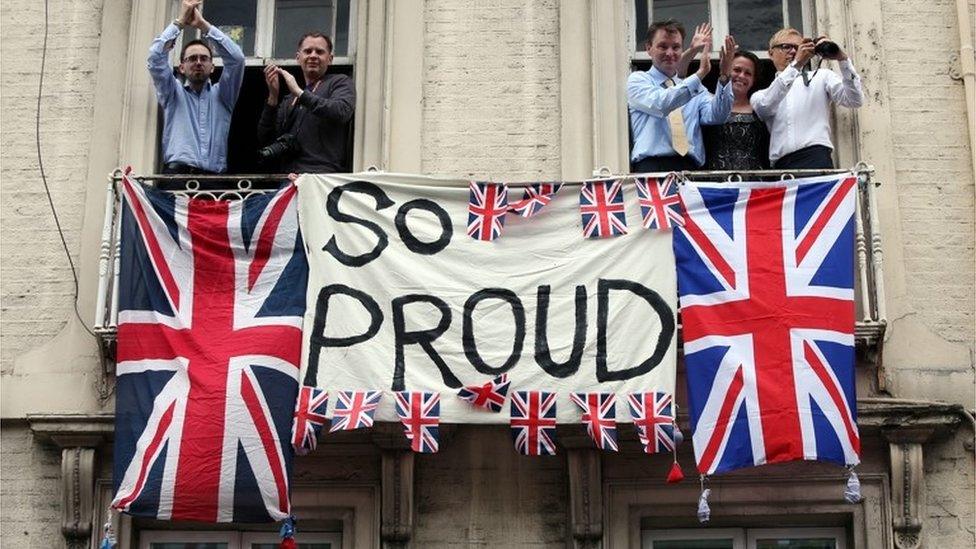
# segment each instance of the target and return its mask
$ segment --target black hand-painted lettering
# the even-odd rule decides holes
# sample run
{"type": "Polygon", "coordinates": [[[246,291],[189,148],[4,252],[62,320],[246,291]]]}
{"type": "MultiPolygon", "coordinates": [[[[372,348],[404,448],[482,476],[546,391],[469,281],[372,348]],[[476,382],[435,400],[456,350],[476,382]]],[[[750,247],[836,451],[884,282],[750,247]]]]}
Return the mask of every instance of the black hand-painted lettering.
{"type": "Polygon", "coordinates": [[[552,360],[547,334],[547,326],[550,290],[550,285],[538,286],[535,340],[535,359],[538,365],[551,376],[558,378],[568,377],[576,373],[580,366],[586,340],[587,322],[587,298],[585,286],[581,285],[576,286],[575,293],[575,325],[572,349],[569,358],[564,362],[558,363],[552,360]]]}
{"type": "Polygon", "coordinates": [[[464,303],[463,318],[462,344],[465,355],[478,372],[488,375],[498,375],[511,369],[520,359],[524,341],[526,320],[524,308],[518,296],[510,290],[499,288],[486,288],[472,294],[464,303]],[[498,367],[492,367],[483,360],[478,352],[474,335],[473,318],[473,313],[478,303],[487,299],[500,299],[510,304],[513,314],[515,331],[512,351],[504,363],[498,367]]]}
{"type": "Polygon", "coordinates": [[[658,293],[636,282],[616,279],[599,279],[598,287],[597,342],[596,373],[598,382],[628,380],[648,373],[661,362],[671,343],[675,330],[674,313],[658,293]],[[660,317],[661,328],[653,354],[638,365],[627,369],[610,371],[607,364],[607,339],[609,308],[609,296],[611,290],[626,290],[644,299],[660,317]]]}
{"type": "Polygon", "coordinates": [[[423,255],[433,255],[441,251],[449,245],[453,231],[450,216],[443,208],[433,201],[425,199],[415,199],[401,205],[395,217],[395,225],[402,241],[410,251],[423,255]],[[427,211],[435,215],[441,226],[441,234],[437,239],[431,242],[424,242],[414,236],[410,231],[407,225],[407,216],[412,209],[419,209],[427,211]]]}
{"type": "Polygon", "coordinates": [[[452,313],[446,302],[433,296],[420,294],[411,294],[395,298],[392,302],[393,318],[395,334],[395,365],[391,390],[396,391],[401,391],[405,389],[405,358],[404,349],[406,345],[419,344],[440,371],[444,383],[451,388],[461,388],[461,383],[458,379],[450,370],[445,362],[434,348],[432,342],[440,336],[449,328],[452,318],[452,313]],[[435,307],[441,313],[437,326],[429,329],[407,332],[405,325],[405,308],[411,303],[426,303],[435,307]]]}
{"type": "Polygon", "coordinates": [[[367,340],[376,335],[383,321],[383,316],[379,306],[375,300],[367,294],[359,290],[340,284],[334,284],[323,287],[320,291],[317,299],[312,331],[310,337],[310,344],[308,366],[303,385],[317,386],[317,374],[321,350],[327,347],[348,347],[367,340]],[[356,299],[370,315],[370,323],[365,332],[359,335],[333,338],[325,335],[326,324],[330,298],[335,295],[345,295],[356,299]]]}
{"type": "Polygon", "coordinates": [[[373,249],[363,254],[357,255],[350,255],[339,249],[334,235],[322,249],[330,254],[337,260],[346,266],[357,267],[363,266],[379,256],[389,243],[388,237],[379,225],[373,222],[339,211],[339,202],[343,194],[347,192],[354,192],[369,195],[375,200],[377,211],[393,206],[394,202],[389,198],[381,188],[374,184],[363,181],[356,181],[334,188],[327,197],[326,210],[331,218],[338,222],[352,223],[363,227],[376,235],[377,242],[373,249]]]}

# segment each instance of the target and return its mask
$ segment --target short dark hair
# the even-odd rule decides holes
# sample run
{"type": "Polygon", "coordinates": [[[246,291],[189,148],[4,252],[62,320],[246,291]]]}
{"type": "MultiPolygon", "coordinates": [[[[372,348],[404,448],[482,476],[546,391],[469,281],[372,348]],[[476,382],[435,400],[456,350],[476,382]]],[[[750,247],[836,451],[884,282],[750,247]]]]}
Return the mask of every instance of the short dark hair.
{"type": "Polygon", "coordinates": [[[180,55],[180,62],[183,62],[185,55],[186,50],[190,47],[196,45],[200,45],[206,48],[212,59],[213,57],[213,51],[210,45],[205,41],[201,39],[195,39],[186,43],[181,50],[180,55]]]}
{"type": "Polygon", "coordinates": [[[752,88],[748,89],[748,94],[752,94],[759,82],[763,69],[759,58],[753,52],[746,50],[737,50],[733,57],[733,60],[737,58],[745,58],[751,61],[754,66],[754,76],[752,88]]]}
{"type": "Polygon", "coordinates": [[[333,53],[333,43],[330,37],[320,32],[316,31],[311,31],[303,34],[298,41],[297,47],[300,52],[303,42],[308,38],[323,38],[326,42],[328,47],[329,53],[333,53]]]}
{"type": "Polygon", "coordinates": [[[653,22],[648,28],[646,38],[645,45],[650,45],[656,33],[660,30],[665,30],[668,34],[676,32],[680,34],[683,40],[685,36],[685,30],[682,24],[678,21],[674,19],[668,19],[666,20],[653,22]]]}

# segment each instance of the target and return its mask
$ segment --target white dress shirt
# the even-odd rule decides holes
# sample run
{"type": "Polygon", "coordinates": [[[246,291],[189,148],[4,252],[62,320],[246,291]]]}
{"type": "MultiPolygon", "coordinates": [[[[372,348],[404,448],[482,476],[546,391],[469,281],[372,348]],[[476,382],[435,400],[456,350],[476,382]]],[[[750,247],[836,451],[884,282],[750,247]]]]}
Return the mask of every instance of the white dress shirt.
{"type": "Polygon", "coordinates": [[[829,108],[831,102],[850,108],[860,107],[864,101],[860,79],[849,60],[839,61],[841,75],[826,69],[818,70],[807,86],[800,71],[792,64],[777,75],[772,84],[766,89],[755,92],[750,101],[755,113],[766,123],[770,133],[770,163],[774,162],[786,155],[813,145],[822,145],[832,149],[829,108]]]}

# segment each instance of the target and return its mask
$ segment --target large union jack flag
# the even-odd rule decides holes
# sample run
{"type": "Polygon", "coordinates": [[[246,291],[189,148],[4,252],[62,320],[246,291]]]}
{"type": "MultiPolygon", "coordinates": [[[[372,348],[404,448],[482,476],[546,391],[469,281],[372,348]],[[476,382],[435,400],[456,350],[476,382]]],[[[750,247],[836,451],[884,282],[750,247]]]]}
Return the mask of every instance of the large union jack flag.
{"type": "Polygon", "coordinates": [[[338,391],[330,432],[373,427],[375,411],[378,407],[383,395],[382,391],[373,390],[365,391],[338,391]]]}
{"type": "Polygon", "coordinates": [[[555,441],[556,421],[556,393],[540,391],[515,391],[512,397],[510,422],[511,430],[517,451],[524,455],[556,455],[555,441]]]}
{"type": "Polygon", "coordinates": [[[440,394],[435,392],[419,392],[399,391],[395,393],[396,399],[395,406],[396,412],[404,427],[406,438],[411,441],[411,449],[418,453],[437,453],[439,444],[440,394]]]}
{"type": "Polygon", "coordinates": [[[582,219],[583,233],[586,238],[606,238],[626,234],[626,216],[622,184],[621,180],[601,180],[584,182],[580,194],[580,211],[582,219]]]}
{"type": "Polygon", "coordinates": [[[507,187],[503,184],[471,182],[469,191],[468,218],[467,234],[476,240],[491,241],[501,236],[508,207],[507,187]]]}
{"type": "Polygon", "coordinates": [[[629,409],[640,441],[645,452],[649,454],[672,452],[675,448],[675,416],[673,399],[671,394],[663,392],[644,392],[628,394],[629,409]]]}
{"type": "Polygon", "coordinates": [[[526,218],[535,216],[541,212],[545,206],[549,204],[562,185],[553,183],[540,183],[526,186],[522,199],[509,205],[509,211],[526,218]]]}
{"type": "Polygon", "coordinates": [[[775,183],[748,183],[736,185],[683,185],[681,194],[686,210],[685,226],[674,235],[694,448],[700,472],[708,474],[761,464],[797,460],[822,460],[851,465],[859,462],[860,442],[856,422],[854,374],[853,228],[856,194],[856,177],[843,175],[775,183]]]}
{"type": "Polygon", "coordinates": [[[510,384],[507,374],[501,374],[501,375],[482,385],[466,386],[458,390],[458,397],[469,402],[476,407],[483,408],[496,413],[501,411],[509,390],[510,384]]]}
{"type": "Polygon", "coordinates": [[[572,393],[570,396],[572,401],[582,409],[581,423],[585,424],[589,435],[594,441],[597,447],[603,450],[618,451],[616,419],[616,395],[612,393],[572,393]]]}
{"type": "Polygon", "coordinates": [[[293,438],[292,443],[294,450],[300,455],[305,455],[315,450],[317,446],[317,440],[327,420],[326,413],[328,401],[328,394],[325,390],[304,385],[300,390],[294,415],[292,433],[293,438]]]}
{"type": "Polygon", "coordinates": [[[298,386],[302,322],[308,271],[297,223],[296,190],[292,184],[277,192],[235,201],[193,199],[159,192],[124,178],[120,187],[123,196],[117,361],[116,429],[113,507],[129,514],[160,519],[218,522],[250,522],[278,520],[289,516],[289,477],[292,458],[291,431],[298,386]]]}
{"type": "Polygon", "coordinates": [[[670,229],[675,225],[680,225],[683,221],[681,209],[681,202],[678,192],[677,180],[675,176],[671,175],[663,178],[636,178],[635,182],[642,219],[643,228],[661,230],[670,229]]]}

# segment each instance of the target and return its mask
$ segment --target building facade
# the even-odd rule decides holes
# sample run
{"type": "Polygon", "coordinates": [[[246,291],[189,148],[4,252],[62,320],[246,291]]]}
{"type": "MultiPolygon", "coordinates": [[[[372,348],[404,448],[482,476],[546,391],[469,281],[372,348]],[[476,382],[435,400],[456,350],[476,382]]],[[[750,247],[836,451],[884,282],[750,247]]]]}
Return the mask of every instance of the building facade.
{"type": "MultiPolygon", "coordinates": [[[[768,35],[785,21],[844,44],[862,77],[867,103],[857,111],[837,111],[834,122],[837,165],[872,164],[873,205],[863,247],[872,267],[870,284],[858,290],[879,295],[868,329],[858,339],[858,406],[864,456],[859,471],[865,501],[851,506],[841,498],[846,471],[807,462],[746,470],[710,480],[713,520],[703,529],[695,519],[699,482],[664,485],[669,457],[647,457],[626,429],[620,455],[592,451],[580,431],[560,430],[561,454],[551,459],[515,455],[505,426],[455,426],[445,430],[440,454],[416,457],[403,446],[398,427],[325,439],[313,455],[297,459],[292,496],[305,540],[345,547],[648,547],[683,528],[683,535],[740,540],[745,548],[757,537],[831,538],[837,547],[970,547],[976,544],[973,448],[976,208],[973,163],[973,2],[964,0],[785,0],[772,11],[723,0],[681,3],[651,0],[345,0],[332,3],[333,33],[346,37],[335,68],[353,75],[357,90],[353,168],[503,180],[586,179],[597,169],[626,172],[628,141],[625,82],[632,65],[642,61],[635,39],[648,17],[699,4],[719,30],[768,35]]],[[[151,174],[158,162],[158,109],[144,61],[150,40],[175,16],[175,3],[155,0],[28,1],[10,0],[2,4],[2,93],[0,325],[0,477],[0,538],[4,545],[31,547],[97,547],[111,492],[113,381],[111,359],[91,333],[98,288],[107,175],[123,164],[151,174]],[[77,278],[77,286],[46,196],[42,170],[77,278]]],[[[147,547],[156,542],[216,541],[235,548],[274,538],[272,527],[238,525],[220,528],[115,518],[120,547],[147,547]]],[[[274,0],[256,0],[254,25],[241,24],[243,36],[250,36],[249,71],[260,70],[263,58],[280,55],[273,37],[280,7],[274,0]]],[[[241,105],[263,101],[263,89],[246,80],[241,105]]],[[[687,443],[678,456],[689,472],[694,459],[687,443]]]]}

